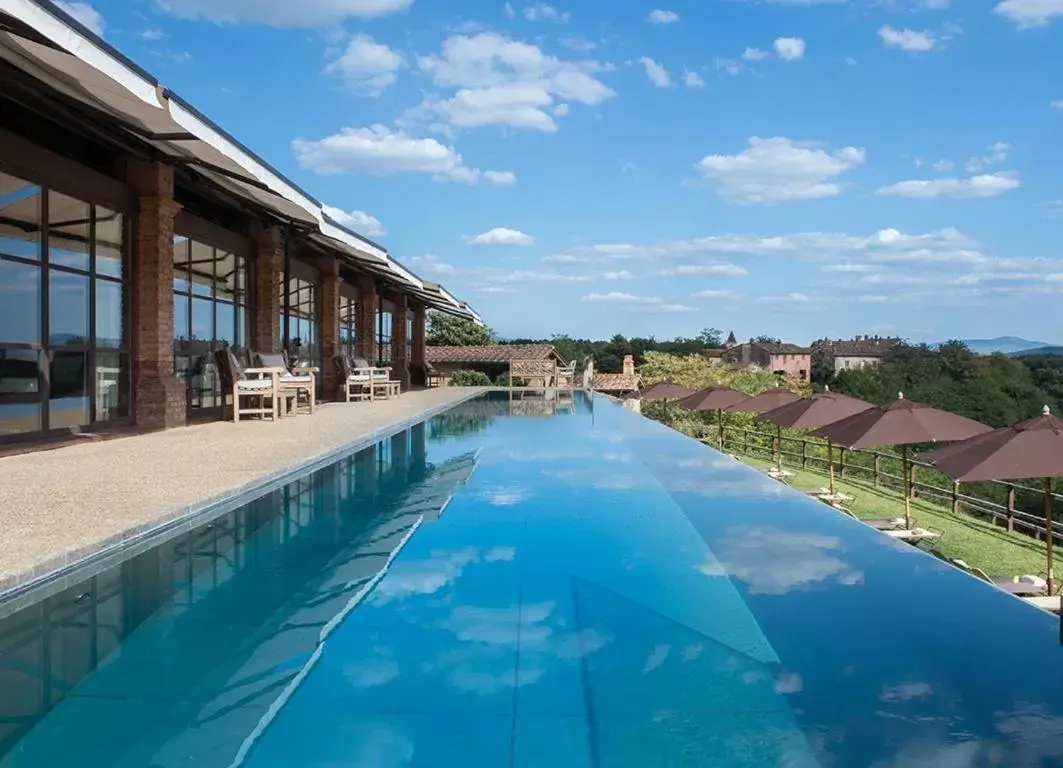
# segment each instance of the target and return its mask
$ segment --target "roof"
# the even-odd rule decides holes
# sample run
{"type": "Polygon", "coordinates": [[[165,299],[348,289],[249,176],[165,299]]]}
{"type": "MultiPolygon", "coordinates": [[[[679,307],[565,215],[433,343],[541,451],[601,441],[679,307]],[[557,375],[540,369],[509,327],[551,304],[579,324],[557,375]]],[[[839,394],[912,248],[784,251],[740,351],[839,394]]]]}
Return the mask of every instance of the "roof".
{"type": "Polygon", "coordinates": [[[552,357],[564,362],[552,345],[502,345],[481,346],[426,346],[426,359],[432,363],[506,363],[517,360],[545,360],[552,357]]]}
{"type": "Polygon", "coordinates": [[[812,349],[789,343],[767,343],[755,342],[755,344],[771,354],[810,354],[812,349]]]}
{"type": "Polygon", "coordinates": [[[874,337],[858,337],[851,340],[832,340],[828,339],[816,342],[815,346],[824,347],[837,357],[881,357],[902,342],[899,338],[874,337]]]}
{"type": "Polygon", "coordinates": [[[637,374],[625,374],[595,373],[592,388],[599,391],[635,391],[639,389],[641,384],[641,377],[637,374]]]}
{"type": "Polygon", "coordinates": [[[735,345],[738,343],[735,334],[733,330],[731,330],[725,342],[727,344],[731,345],[735,345]]]}

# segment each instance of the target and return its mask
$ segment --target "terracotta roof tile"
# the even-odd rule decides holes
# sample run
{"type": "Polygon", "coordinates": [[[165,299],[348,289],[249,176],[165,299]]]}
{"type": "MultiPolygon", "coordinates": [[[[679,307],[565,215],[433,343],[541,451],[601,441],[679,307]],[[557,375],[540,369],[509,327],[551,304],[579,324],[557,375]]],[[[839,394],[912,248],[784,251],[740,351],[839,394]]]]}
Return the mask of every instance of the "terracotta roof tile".
{"type": "Polygon", "coordinates": [[[595,373],[593,381],[593,389],[601,391],[635,391],[639,389],[641,384],[641,377],[637,374],[632,375],[620,373],[621,374],[595,373]]]}
{"type": "Polygon", "coordinates": [[[481,364],[507,363],[513,360],[545,360],[554,357],[560,358],[553,347],[549,345],[499,345],[482,346],[427,346],[425,352],[427,361],[433,363],[458,363],[481,364]]]}

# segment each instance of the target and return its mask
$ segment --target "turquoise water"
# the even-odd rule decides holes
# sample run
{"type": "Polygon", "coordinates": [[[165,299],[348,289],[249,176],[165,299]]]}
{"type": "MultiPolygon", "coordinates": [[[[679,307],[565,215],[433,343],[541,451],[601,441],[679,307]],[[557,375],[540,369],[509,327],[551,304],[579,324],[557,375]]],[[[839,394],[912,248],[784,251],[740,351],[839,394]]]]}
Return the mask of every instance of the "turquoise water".
{"type": "Polygon", "coordinates": [[[837,513],[713,451],[601,399],[582,397],[554,416],[516,416],[504,395],[474,400],[56,594],[0,621],[0,768],[236,767],[547,766],[551,768],[713,766],[1063,766],[1063,659],[1058,620],[837,513]]]}

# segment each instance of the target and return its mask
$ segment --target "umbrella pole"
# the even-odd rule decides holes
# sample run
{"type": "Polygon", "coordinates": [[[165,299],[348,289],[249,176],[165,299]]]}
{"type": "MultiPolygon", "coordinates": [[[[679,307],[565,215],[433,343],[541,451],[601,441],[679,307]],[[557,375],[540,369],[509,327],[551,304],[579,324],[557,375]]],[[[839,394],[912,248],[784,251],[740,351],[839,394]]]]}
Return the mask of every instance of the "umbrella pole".
{"type": "Polygon", "coordinates": [[[904,480],[904,504],[905,524],[906,528],[911,529],[910,503],[911,487],[911,478],[908,466],[908,446],[902,444],[902,472],[904,480]]]}
{"type": "Polygon", "coordinates": [[[827,440],[829,471],[829,487],[830,495],[834,497],[835,491],[835,479],[833,461],[833,456],[832,443],[830,439],[827,440]]]}
{"type": "Polygon", "coordinates": [[[776,461],[777,469],[781,472],[782,468],[781,463],[781,426],[777,425],[777,434],[775,442],[776,450],[776,461]]]}
{"type": "Polygon", "coordinates": [[[1044,483],[1044,509],[1046,524],[1046,544],[1047,566],[1047,584],[1049,596],[1053,594],[1053,556],[1054,536],[1052,516],[1052,479],[1046,477],[1044,483]]]}

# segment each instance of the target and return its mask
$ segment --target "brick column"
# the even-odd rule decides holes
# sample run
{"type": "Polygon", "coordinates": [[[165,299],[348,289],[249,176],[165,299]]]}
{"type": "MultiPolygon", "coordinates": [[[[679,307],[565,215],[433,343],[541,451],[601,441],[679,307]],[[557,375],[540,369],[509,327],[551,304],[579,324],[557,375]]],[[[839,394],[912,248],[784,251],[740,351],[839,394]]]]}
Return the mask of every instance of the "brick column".
{"type": "Polygon", "coordinates": [[[376,347],[377,335],[376,318],[379,305],[379,299],[374,281],[370,278],[360,278],[359,285],[356,325],[356,348],[359,357],[365,358],[371,366],[375,366],[377,360],[376,347]]]}
{"type": "Polygon", "coordinates": [[[322,360],[321,373],[325,397],[334,397],[337,391],[337,373],[333,358],[340,353],[339,328],[339,304],[341,279],[339,273],[339,261],[333,257],[325,256],[320,258],[318,263],[321,282],[321,322],[320,337],[322,360]]]}
{"type": "Polygon", "coordinates": [[[253,314],[250,324],[250,349],[255,352],[276,353],[281,351],[281,337],[280,328],[281,306],[280,294],[281,273],[284,267],[284,241],[281,228],[256,225],[252,230],[255,260],[251,290],[254,300],[252,304],[253,314]]]}
{"type": "Polygon", "coordinates": [[[413,315],[413,323],[411,345],[411,357],[410,364],[415,371],[418,383],[426,386],[425,374],[426,336],[426,313],[424,304],[420,302],[415,302],[412,307],[413,315]]]}
{"type": "Polygon", "coordinates": [[[128,176],[139,197],[134,236],[136,251],[132,296],[134,395],[134,415],[136,426],[148,428],[168,428],[185,425],[186,417],[186,389],[174,374],[173,357],[174,330],[173,315],[173,254],[174,220],[181,207],[173,198],[173,168],[161,164],[132,160],[128,167],[128,176]]]}
{"type": "Polygon", "coordinates": [[[407,391],[410,387],[410,377],[409,362],[407,358],[407,297],[404,293],[394,299],[394,311],[392,323],[392,333],[393,355],[392,360],[393,376],[399,380],[403,391],[407,391]]]}

